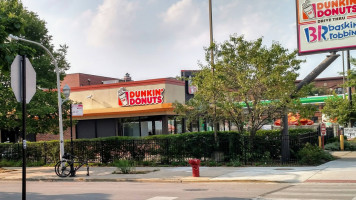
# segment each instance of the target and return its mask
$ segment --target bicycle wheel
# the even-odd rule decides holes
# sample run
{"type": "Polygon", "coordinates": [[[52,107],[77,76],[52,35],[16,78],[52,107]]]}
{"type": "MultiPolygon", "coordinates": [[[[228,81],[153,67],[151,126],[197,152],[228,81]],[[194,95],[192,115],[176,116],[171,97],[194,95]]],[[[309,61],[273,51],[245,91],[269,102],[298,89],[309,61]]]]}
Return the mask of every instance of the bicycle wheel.
{"type": "Polygon", "coordinates": [[[87,160],[86,162],[87,172],[87,176],[89,176],[89,165],[87,160]]]}
{"type": "Polygon", "coordinates": [[[60,175],[58,171],[58,167],[61,163],[61,161],[58,161],[55,166],[55,168],[54,166],[55,172],[57,176],[61,176],[60,175]]]}
{"type": "Polygon", "coordinates": [[[66,177],[70,175],[70,163],[69,163],[66,161],[60,161],[56,164],[55,169],[55,171],[57,175],[57,176],[62,177],[66,177]]]}

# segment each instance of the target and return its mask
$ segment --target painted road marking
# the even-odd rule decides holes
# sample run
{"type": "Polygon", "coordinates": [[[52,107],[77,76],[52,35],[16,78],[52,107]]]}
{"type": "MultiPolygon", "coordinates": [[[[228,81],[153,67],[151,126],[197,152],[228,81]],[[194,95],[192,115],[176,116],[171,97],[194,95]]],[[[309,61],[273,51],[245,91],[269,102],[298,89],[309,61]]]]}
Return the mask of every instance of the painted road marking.
{"type": "Polygon", "coordinates": [[[179,198],[177,197],[167,197],[161,196],[158,196],[154,197],[146,200],[173,200],[179,198]]]}

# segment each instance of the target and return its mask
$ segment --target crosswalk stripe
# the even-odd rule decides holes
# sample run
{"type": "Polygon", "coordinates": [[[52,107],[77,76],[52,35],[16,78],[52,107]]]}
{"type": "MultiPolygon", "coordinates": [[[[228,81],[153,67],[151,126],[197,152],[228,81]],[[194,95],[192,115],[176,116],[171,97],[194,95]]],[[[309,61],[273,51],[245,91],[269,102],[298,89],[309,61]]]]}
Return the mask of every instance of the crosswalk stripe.
{"type": "Polygon", "coordinates": [[[157,197],[153,197],[149,199],[146,200],[173,200],[179,198],[177,197],[169,197],[159,196],[155,196],[157,197]]]}
{"type": "MultiPolygon", "coordinates": [[[[308,192],[315,192],[313,191],[320,192],[329,192],[331,191],[330,188],[307,188],[308,192]]],[[[351,189],[352,188],[348,189],[340,188],[336,190],[339,192],[351,192],[355,193],[355,188],[351,189]]],[[[300,191],[301,188],[289,188],[288,191],[300,191]]]]}
{"type": "MultiPolygon", "coordinates": [[[[283,198],[259,198],[255,200],[306,200],[305,198],[287,198],[289,199],[283,198]]],[[[323,198],[322,200],[335,200],[335,198],[329,198],[331,199],[327,198],[323,198]]],[[[321,200],[320,198],[314,199],[308,198],[307,200],[321,200]]]]}
{"type": "Polygon", "coordinates": [[[332,197],[330,196],[335,197],[347,197],[349,196],[354,197],[356,194],[355,192],[351,194],[337,193],[327,193],[323,192],[317,193],[318,192],[312,193],[308,191],[309,192],[305,192],[293,193],[289,192],[285,191],[287,192],[281,192],[275,193],[279,195],[292,196],[321,196],[326,195],[332,197]]]}
{"type": "Polygon", "coordinates": [[[339,184],[334,185],[328,184],[308,184],[310,183],[304,184],[299,184],[279,190],[262,195],[255,199],[266,200],[307,200],[321,200],[319,199],[328,200],[339,200],[344,199],[351,200],[356,200],[356,184],[351,184],[345,185],[339,184]]]}

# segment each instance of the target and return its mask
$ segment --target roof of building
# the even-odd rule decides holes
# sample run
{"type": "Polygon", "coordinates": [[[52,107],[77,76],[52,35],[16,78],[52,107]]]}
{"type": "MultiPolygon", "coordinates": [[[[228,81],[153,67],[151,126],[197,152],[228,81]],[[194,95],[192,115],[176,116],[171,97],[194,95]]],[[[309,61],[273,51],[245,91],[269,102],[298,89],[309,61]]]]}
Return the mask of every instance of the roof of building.
{"type": "Polygon", "coordinates": [[[72,74],[67,74],[64,78],[64,79],[61,83],[61,88],[65,85],[67,84],[70,87],[78,87],[90,85],[96,85],[103,84],[104,81],[112,81],[121,82],[125,80],[121,79],[109,77],[94,75],[82,73],[74,73],[72,74]]]}
{"type": "Polygon", "coordinates": [[[185,85],[184,81],[182,81],[172,78],[160,78],[158,79],[153,79],[137,81],[122,82],[107,84],[91,85],[76,87],[71,88],[72,91],[76,91],[95,90],[99,90],[113,88],[127,87],[142,86],[146,85],[165,84],[179,85],[183,86],[185,85]]]}

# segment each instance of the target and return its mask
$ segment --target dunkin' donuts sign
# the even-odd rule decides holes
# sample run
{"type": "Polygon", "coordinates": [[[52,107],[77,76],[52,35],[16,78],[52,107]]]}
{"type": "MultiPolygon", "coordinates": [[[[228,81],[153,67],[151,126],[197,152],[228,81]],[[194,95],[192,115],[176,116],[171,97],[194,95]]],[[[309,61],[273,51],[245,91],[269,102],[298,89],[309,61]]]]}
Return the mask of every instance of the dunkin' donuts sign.
{"type": "Polygon", "coordinates": [[[298,38],[298,43],[299,55],[333,51],[356,48],[356,0],[296,0],[297,4],[297,16],[298,38]]]}
{"type": "Polygon", "coordinates": [[[145,90],[129,91],[125,89],[127,88],[121,87],[118,91],[118,102],[119,106],[130,106],[143,105],[158,104],[162,104],[163,102],[163,95],[164,89],[151,89],[145,90]]]}

